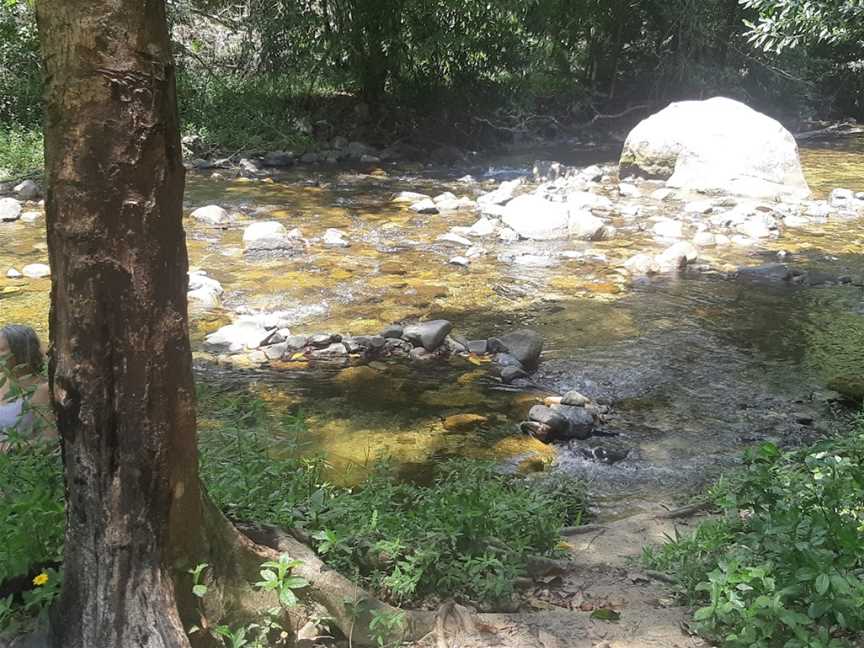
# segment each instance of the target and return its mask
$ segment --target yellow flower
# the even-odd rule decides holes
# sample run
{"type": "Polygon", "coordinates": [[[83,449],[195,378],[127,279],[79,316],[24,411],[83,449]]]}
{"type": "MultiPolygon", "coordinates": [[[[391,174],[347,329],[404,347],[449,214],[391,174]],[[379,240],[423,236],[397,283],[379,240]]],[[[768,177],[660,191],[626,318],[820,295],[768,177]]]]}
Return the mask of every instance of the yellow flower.
{"type": "Polygon", "coordinates": [[[48,573],[43,572],[34,577],[33,582],[33,586],[42,586],[48,582],[49,578],[48,573]]]}

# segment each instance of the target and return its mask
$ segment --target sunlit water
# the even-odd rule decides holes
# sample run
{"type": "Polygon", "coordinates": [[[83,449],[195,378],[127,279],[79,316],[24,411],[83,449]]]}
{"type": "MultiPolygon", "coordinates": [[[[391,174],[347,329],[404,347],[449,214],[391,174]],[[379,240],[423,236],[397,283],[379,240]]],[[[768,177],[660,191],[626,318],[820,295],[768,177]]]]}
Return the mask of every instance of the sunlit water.
{"type": "MultiPolygon", "coordinates": [[[[394,321],[439,317],[453,321],[456,332],[471,338],[489,337],[523,325],[538,329],[546,338],[546,352],[532,392],[504,390],[482,366],[460,358],[443,365],[416,367],[395,363],[346,368],[311,367],[304,362],[285,363],[267,372],[238,371],[199,360],[198,374],[236,389],[251,389],[262,395],[274,412],[303,410],[309,429],[302,440],[306,453],[324,453],[334,466],[334,478],[353,480],[378,456],[387,453],[405,473],[418,472],[448,456],[490,457],[512,465],[530,457],[588,477],[608,512],[628,510],[647,499],[681,500],[720,468],[733,462],[742,448],[757,441],[801,442],[824,430],[830,420],[822,394],[832,377],[860,373],[864,364],[864,318],[860,287],[797,287],[783,283],[734,281],[703,272],[631,283],[614,264],[655,244],[636,233],[598,244],[548,243],[546,249],[588,249],[610,261],[572,260],[550,268],[525,268],[498,261],[498,253],[532,246],[483,243],[491,252],[466,270],[446,263],[462,249],[434,239],[454,225],[470,225],[477,217],[469,212],[422,217],[388,201],[395,191],[478,193],[484,186],[463,186],[455,179],[468,172],[480,179],[492,167],[498,178],[523,173],[535,158],[584,164],[615,159],[615,150],[574,151],[558,147],[521,153],[445,171],[406,167],[366,174],[334,170],[292,172],[274,177],[274,183],[217,180],[191,174],[187,181],[186,211],[213,202],[238,212],[238,222],[226,231],[186,221],[191,263],[222,282],[226,290],[221,311],[193,314],[193,343],[201,351],[203,335],[227,322],[237,308],[290,311],[296,333],[329,332],[369,334],[394,321]],[[575,388],[612,406],[601,437],[557,450],[518,434],[517,424],[542,397],[575,388]],[[312,243],[306,255],[265,261],[244,258],[241,245],[242,226],[262,217],[299,228],[312,243]],[[447,432],[442,419],[454,413],[484,414],[489,421],[473,432],[447,432]],[[352,247],[332,250],[314,240],[332,226],[347,231],[352,247]],[[596,446],[628,454],[624,460],[610,466],[583,456],[596,446]]],[[[758,250],[716,252],[715,265],[757,265],[771,260],[779,248],[791,252],[794,266],[856,277],[864,276],[864,223],[852,222],[794,231],[758,250]]],[[[803,150],[802,156],[813,190],[823,195],[836,185],[864,191],[864,139],[803,150]]],[[[46,334],[49,280],[0,280],[0,322],[29,321],[46,334]]],[[[0,269],[47,261],[42,218],[34,225],[20,223],[0,225],[0,269]]]]}

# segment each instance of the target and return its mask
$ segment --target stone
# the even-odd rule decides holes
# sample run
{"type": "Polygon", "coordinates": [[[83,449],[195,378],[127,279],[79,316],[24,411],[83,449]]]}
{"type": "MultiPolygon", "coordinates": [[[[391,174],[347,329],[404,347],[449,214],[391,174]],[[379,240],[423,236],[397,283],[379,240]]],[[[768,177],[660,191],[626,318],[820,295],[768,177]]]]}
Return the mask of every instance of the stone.
{"type": "Polygon", "coordinates": [[[410,209],[415,212],[422,214],[438,214],[439,210],[436,204],[430,199],[424,199],[411,205],[410,209]]]}
{"type": "Polygon", "coordinates": [[[698,201],[685,204],[684,208],[684,212],[688,214],[693,214],[702,215],[711,213],[714,208],[713,204],[709,201],[698,201]]]}
{"type": "Polygon", "coordinates": [[[505,227],[498,230],[498,239],[503,242],[514,242],[519,240],[519,234],[514,230],[508,227],[505,227]]]}
{"type": "Polygon", "coordinates": [[[328,247],[341,248],[346,248],[351,246],[350,242],[345,239],[345,233],[341,230],[333,228],[328,228],[325,233],[322,239],[323,244],[328,247]]]}
{"type": "Polygon", "coordinates": [[[463,197],[444,200],[436,202],[436,205],[441,212],[468,210],[475,209],[477,205],[474,201],[469,198],[463,196],[463,197]]]}
{"type": "Polygon", "coordinates": [[[643,275],[652,274],[658,272],[658,266],[653,255],[646,253],[639,253],[626,260],[624,264],[624,268],[633,275],[643,275]]]}
{"type": "Polygon", "coordinates": [[[736,232],[753,239],[770,238],[776,238],[779,234],[778,224],[772,216],[763,214],[757,214],[750,217],[742,223],[737,224],[735,228],[736,232]]]}
{"type": "Polygon", "coordinates": [[[401,339],[403,335],[403,327],[395,324],[391,324],[384,328],[380,335],[384,338],[401,339]]]}
{"type": "Polygon", "coordinates": [[[277,344],[268,345],[262,349],[268,360],[281,360],[289,351],[289,345],[285,342],[275,343],[277,344]]]}
{"type": "Polygon", "coordinates": [[[661,238],[674,239],[681,238],[683,235],[683,225],[680,221],[669,219],[662,219],[653,224],[652,231],[654,235],[661,238]]]}
{"type": "Polygon", "coordinates": [[[641,192],[634,184],[628,183],[621,183],[618,188],[618,192],[621,197],[635,198],[641,196],[641,192]]]}
{"type": "Polygon", "coordinates": [[[281,223],[274,221],[262,221],[251,224],[244,229],[243,236],[244,249],[251,251],[296,250],[303,247],[303,240],[297,236],[298,232],[293,229],[291,235],[281,223]]]}
{"type": "Polygon", "coordinates": [[[491,235],[496,231],[497,225],[493,220],[484,216],[471,225],[468,232],[468,235],[482,237],[491,235]]]}
{"type": "Polygon", "coordinates": [[[33,264],[29,264],[24,266],[21,271],[24,277],[35,279],[45,278],[51,275],[50,267],[47,264],[35,263],[33,264]]]}
{"type": "Polygon", "coordinates": [[[697,232],[693,240],[693,244],[700,247],[711,247],[717,245],[716,239],[714,234],[706,230],[702,230],[704,231],[697,232]]]}
{"type": "Polygon", "coordinates": [[[432,200],[437,204],[442,202],[446,202],[457,199],[457,196],[451,192],[447,191],[435,196],[432,200]]]}
{"type": "Polygon", "coordinates": [[[436,355],[422,347],[416,347],[411,349],[409,353],[409,359],[413,362],[427,362],[435,359],[436,355]]]}
{"type": "Polygon", "coordinates": [[[373,156],[377,157],[377,150],[370,146],[360,142],[350,142],[345,149],[348,157],[355,160],[360,160],[365,156],[373,156]]]}
{"type": "Polygon", "coordinates": [[[581,240],[588,240],[592,241],[603,240],[611,238],[610,234],[607,230],[603,220],[595,216],[589,211],[582,209],[570,209],[567,224],[568,234],[572,237],[581,240]]]}
{"type": "Polygon", "coordinates": [[[722,191],[730,194],[766,198],[786,196],[806,198],[810,192],[801,167],[795,138],[778,122],[732,99],[716,97],[708,100],[676,102],[639,123],[630,133],[625,142],[620,161],[620,176],[636,175],[667,180],[667,187],[696,191],[722,191]]]}
{"type": "Polygon", "coordinates": [[[848,189],[838,188],[831,191],[829,199],[829,204],[833,207],[847,207],[856,200],[854,192],[848,189]]]}
{"type": "Polygon", "coordinates": [[[32,180],[24,180],[13,188],[14,192],[20,200],[29,201],[38,200],[42,194],[40,187],[32,180]]]}
{"type": "Polygon", "coordinates": [[[340,342],[335,342],[325,347],[313,350],[309,354],[311,358],[320,360],[339,359],[346,357],[349,353],[345,345],[340,342]]]}
{"type": "Polygon", "coordinates": [[[523,368],[521,362],[514,356],[505,352],[499,352],[493,357],[494,362],[500,367],[514,367],[523,368]]]}
{"type": "Polygon", "coordinates": [[[567,431],[560,436],[566,439],[570,439],[574,438],[582,440],[589,438],[593,432],[594,424],[594,416],[583,407],[571,406],[562,404],[550,406],[552,411],[565,417],[569,424],[567,431]]]}
{"type": "Polygon", "coordinates": [[[568,392],[561,397],[561,404],[574,407],[583,407],[591,402],[591,400],[576,390],[568,392]]]}
{"type": "Polygon", "coordinates": [[[614,207],[613,203],[609,198],[591,192],[579,191],[571,192],[566,195],[566,202],[571,209],[584,209],[595,210],[603,212],[611,211],[614,207]]]}
{"type": "Polygon", "coordinates": [[[308,344],[308,336],[295,335],[293,336],[286,336],[284,340],[284,344],[286,344],[289,350],[296,351],[305,348],[308,344]]]}
{"type": "Polygon", "coordinates": [[[861,405],[864,401],[864,375],[858,375],[853,374],[835,377],[828,382],[827,386],[841,395],[843,399],[855,405],[861,405]]]}
{"type": "Polygon", "coordinates": [[[689,263],[696,261],[698,258],[698,251],[690,242],[682,241],[672,245],[655,257],[658,272],[672,272],[676,270],[684,268],[689,263]]]}
{"type": "Polygon", "coordinates": [[[225,292],[220,282],[207,276],[205,272],[201,271],[190,271],[188,276],[187,299],[205,309],[218,308],[221,304],[221,295],[225,292]]]}
{"type": "Polygon", "coordinates": [[[526,371],[520,367],[516,366],[509,366],[503,368],[500,373],[500,376],[503,383],[508,385],[519,379],[525,379],[529,377],[526,371]]]}
{"type": "Polygon", "coordinates": [[[229,212],[220,206],[216,205],[208,205],[196,209],[191,213],[191,217],[197,221],[210,225],[225,225],[231,223],[231,218],[229,212]]]}
{"type": "Polygon", "coordinates": [[[21,272],[14,268],[9,268],[6,273],[6,277],[12,279],[18,279],[24,276],[21,272]]]}
{"type": "Polygon", "coordinates": [[[533,240],[550,240],[568,237],[569,210],[566,204],[552,202],[534,194],[527,194],[515,198],[507,204],[502,221],[518,233],[520,237],[533,240]]]}
{"type": "Polygon", "coordinates": [[[333,334],[318,334],[310,337],[308,340],[307,344],[319,349],[321,349],[329,346],[335,342],[339,342],[333,334]]]}
{"type": "Polygon", "coordinates": [[[443,320],[432,320],[405,327],[403,333],[403,338],[411,342],[416,346],[421,346],[427,351],[431,352],[437,349],[448,335],[452,329],[452,325],[449,321],[443,320]]]}
{"type": "Polygon", "coordinates": [[[532,368],[537,366],[543,349],[544,343],[542,336],[534,330],[528,329],[521,329],[496,338],[496,343],[508,353],[514,357],[525,367],[532,368]]]}
{"type": "Polygon", "coordinates": [[[287,167],[293,165],[296,161],[298,157],[297,153],[293,151],[275,151],[265,154],[261,161],[261,164],[266,167],[287,167]]]}
{"type": "Polygon", "coordinates": [[[417,203],[422,201],[431,200],[430,195],[415,192],[403,191],[393,196],[392,202],[397,203],[405,203],[410,204],[417,203]]]}
{"type": "Polygon", "coordinates": [[[254,322],[239,321],[222,327],[213,333],[206,336],[205,342],[211,345],[228,347],[229,351],[234,352],[250,349],[256,349],[272,335],[271,331],[254,322]]]}
{"type": "Polygon", "coordinates": [[[28,223],[33,223],[42,217],[42,213],[38,211],[24,211],[20,217],[21,222],[28,223]]]}
{"type": "Polygon", "coordinates": [[[443,234],[436,237],[436,241],[449,243],[453,243],[458,245],[462,245],[467,247],[471,247],[474,243],[472,241],[464,237],[459,235],[452,232],[447,233],[443,234]]]}
{"type": "Polygon", "coordinates": [[[467,348],[468,352],[473,354],[480,355],[484,355],[488,353],[488,345],[487,340],[469,340],[467,344],[467,348]]]}
{"type": "Polygon", "coordinates": [[[667,188],[661,188],[654,191],[650,196],[653,199],[662,202],[667,200],[674,194],[674,190],[667,188]]]}
{"type": "Polygon", "coordinates": [[[21,203],[16,199],[6,197],[8,198],[0,198],[0,222],[11,222],[19,219],[22,211],[21,203]]]}
{"type": "Polygon", "coordinates": [[[570,432],[570,421],[564,414],[544,405],[535,405],[530,410],[528,416],[529,420],[543,425],[548,426],[550,438],[566,438],[570,432]]]}
{"type": "Polygon", "coordinates": [[[443,424],[444,428],[449,431],[460,432],[472,431],[483,424],[488,422],[488,418],[482,415],[467,413],[450,415],[444,419],[443,424]]]}
{"type": "Polygon", "coordinates": [[[466,268],[470,266],[471,260],[464,256],[456,256],[449,259],[448,264],[466,268]]]}
{"type": "Polygon", "coordinates": [[[517,188],[521,186],[522,180],[518,178],[513,180],[503,182],[493,191],[482,195],[477,199],[477,203],[482,207],[494,205],[503,205],[507,203],[512,199],[517,188]]]}

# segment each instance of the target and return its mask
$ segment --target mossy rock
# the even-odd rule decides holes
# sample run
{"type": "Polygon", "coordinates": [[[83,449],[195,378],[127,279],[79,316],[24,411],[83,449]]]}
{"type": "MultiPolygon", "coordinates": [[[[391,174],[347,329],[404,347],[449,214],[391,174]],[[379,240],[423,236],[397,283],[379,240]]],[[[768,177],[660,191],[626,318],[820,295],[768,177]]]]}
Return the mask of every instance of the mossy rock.
{"type": "Polygon", "coordinates": [[[864,403],[864,375],[844,375],[832,379],[828,384],[829,388],[839,393],[846,400],[859,405],[864,403]]]}

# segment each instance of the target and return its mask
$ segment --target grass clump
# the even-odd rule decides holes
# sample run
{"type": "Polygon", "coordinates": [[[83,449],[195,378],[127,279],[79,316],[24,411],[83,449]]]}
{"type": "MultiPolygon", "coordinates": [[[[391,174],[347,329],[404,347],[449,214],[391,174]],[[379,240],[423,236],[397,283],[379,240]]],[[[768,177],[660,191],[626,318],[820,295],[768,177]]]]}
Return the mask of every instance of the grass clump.
{"type": "Polygon", "coordinates": [[[786,452],[769,443],[747,453],[743,470],[718,484],[712,494],[724,513],[723,518],[703,523],[692,536],[675,538],[658,550],[646,550],[645,558],[649,566],[674,573],[691,605],[698,606],[693,617],[700,633],[728,647],[829,648],[860,645],[864,637],[864,419],[859,419],[852,432],[821,442],[810,448],[786,452]]]}

